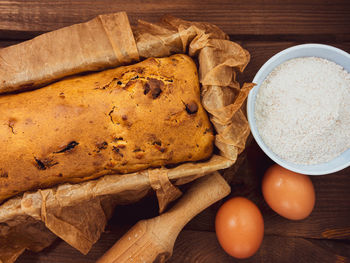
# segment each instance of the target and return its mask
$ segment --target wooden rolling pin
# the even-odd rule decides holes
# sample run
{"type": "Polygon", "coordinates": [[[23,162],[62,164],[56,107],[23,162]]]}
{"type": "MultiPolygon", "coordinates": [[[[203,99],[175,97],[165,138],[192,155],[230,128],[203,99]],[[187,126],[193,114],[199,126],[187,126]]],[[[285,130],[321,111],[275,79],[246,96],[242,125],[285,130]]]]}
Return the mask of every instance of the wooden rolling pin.
{"type": "Polygon", "coordinates": [[[135,263],[164,262],[171,257],[175,241],[178,235],[185,225],[195,216],[209,206],[226,196],[230,193],[230,187],[218,172],[213,173],[197,180],[182,198],[167,212],[155,218],[140,221],[133,227],[111,248],[96,262],[99,263],[117,263],[130,262],[135,263]]]}

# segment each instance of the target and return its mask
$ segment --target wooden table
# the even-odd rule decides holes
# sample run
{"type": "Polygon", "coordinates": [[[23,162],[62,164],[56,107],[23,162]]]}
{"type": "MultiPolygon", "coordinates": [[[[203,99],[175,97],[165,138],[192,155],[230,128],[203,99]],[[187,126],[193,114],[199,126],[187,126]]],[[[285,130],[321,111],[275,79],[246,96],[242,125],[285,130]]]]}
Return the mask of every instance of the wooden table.
{"type": "MultiPolygon", "coordinates": [[[[258,0],[216,1],[175,0],[157,1],[114,1],[110,0],[98,1],[88,0],[82,1],[72,0],[48,1],[8,1],[0,0],[0,47],[4,47],[33,37],[44,32],[88,20],[99,14],[126,10],[132,23],[139,19],[155,22],[164,14],[169,13],[184,19],[195,21],[207,21],[217,25],[230,35],[231,39],[243,45],[251,54],[251,61],[244,74],[239,77],[240,82],[251,81],[256,72],[267,59],[277,52],[294,45],[302,43],[326,43],[350,52],[350,1],[342,0],[326,1],[306,0],[290,1],[258,0]]],[[[309,218],[298,222],[289,221],[275,214],[265,203],[261,194],[260,184],[263,173],[272,163],[253,141],[245,152],[245,159],[233,178],[231,196],[244,196],[255,202],[262,211],[265,222],[265,235],[261,248],[255,256],[241,262],[346,262],[350,260],[350,167],[333,175],[311,177],[316,189],[317,200],[315,209],[309,218]]],[[[158,214],[155,197],[149,197],[136,204],[117,208],[104,234],[86,257],[82,255],[63,242],[58,240],[49,248],[38,254],[27,252],[22,255],[18,261],[22,263],[45,262],[61,263],[70,262],[94,262],[129,228],[140,219],[153,217],[158,214]]],[[[216,204],[203,212],[190,222],[181,233],[176,242],[173,256],[170,262],[233,262],[237,261],[224,253],[217,242],[214,231],[214,222],[215,214],[220,204],[216,204]]],[[[225,173],[234,173],[228,169],[225,173]]]]}

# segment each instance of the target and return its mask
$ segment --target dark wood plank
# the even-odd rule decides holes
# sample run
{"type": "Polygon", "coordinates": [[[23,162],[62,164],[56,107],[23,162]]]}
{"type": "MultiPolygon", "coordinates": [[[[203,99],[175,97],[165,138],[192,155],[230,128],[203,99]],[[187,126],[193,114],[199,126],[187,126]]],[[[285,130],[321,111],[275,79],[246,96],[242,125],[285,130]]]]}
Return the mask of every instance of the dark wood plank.
{"type": "Polygon", "coordinates": [[[4,48],[8,46],[17,44],[21,42],[22,41],[16,40],[0,40],[0,48],[4,48]]]}
{"type": "Polygon", "coordinates": [[[234,36],[230,36],[232,41],[236,41],[249,51],[251,56],[251,60],[243,74],[239,75],[238,78],[240,82],[252,82],[253,79],[256,73],[267,60],[277,53],[285,49],[296,45],[310,43],[318,43],[331,45],[338,48],[342,49],[350,54],[350,41],[348,42],[336,43],[328,41],[315,41],[317,40],[304,41],[298,42],[300,41],[253,41],[249,40],[243,41],[237,40],[234,36]]]}
{"type": "Polygon", "coordinates": [[[300,0],[289,0],[281,2],[276,0],[259,1],[255,0],[240,0],[234,1],[226,0],[218,2],[211,0],[200,1],[192,0],[164,0],[160,5],[158,2],[138,0],[125,1],[119,0],[107,0],[97,1],[91,0],[81,1],[61,0],[57,1],[43,0],[30,1],[24,0],[0,0],[0,39],[27,39],[39,34],[76,23],[86,21],[100,14],[122,11],[126,11],[134,24],[139,18],[152,22],[158,21],[161,16],[168,13],[181,18],[194,21],[204,21],[216,24],[227,33],[233,35],[252,35],[256,37],[263,35],[273,36],[278,38],[287,35],[295,36],[322,35],[324,39],[330,39],[339,41],[350,40],[350,2],[346,0],[312,0],[308,1],[300,0]]]}
{"type": "MultiPolygon", "coordinates": [[[[289,237],[282,237],[271,235],[265,235],[262,245],[257,254],[248,259],[239,261],[242,262],[306,262],[347,262],[350,258],[350,243],[346,241],[329,241],[289,237]]],[[[180,263],[186,262],[209,263],[217,262],[224,263],[237,261],[224,252],[217,241],[216,236],[214,232],[203,231],[183,230],[176,241],[172,258],[167,262],[180,263]]],[[[48,262],[53,263],[91,263],[96,261],[107,249],[113,245],[120,233],[114,231],[113,235],[103,234],[98,244],[103,244],[103,246],[95,246],[87,256],[83,256],[63,242],[59,241],[55,242],[54,245],[40,253],[27,252],[19,258],[18,263],[44,263],[48,262]]]]}
{"type": "MultiPolygon", "coordinates": [[[[333,252],[332,248],[317,240],[310,240],[302,238],[284,237],[265,235],[261,247],[257,253],[251,258],[239,261],[243,263],[256,262],[297,262],[301,263],[320,262],[347,262],[350,258],[350,243],[341,242],[337,243],[338,250],[333,252]]],[[[222,263],[237,262],[238,260],[231,257],[222,250],[216,238],[215,233],[211,232],[191,231],[182,231],[177,240],[174,250],[174,256],[168,261],[172,263],[193,262],[207,263],[218,262],[222,263]]]]}

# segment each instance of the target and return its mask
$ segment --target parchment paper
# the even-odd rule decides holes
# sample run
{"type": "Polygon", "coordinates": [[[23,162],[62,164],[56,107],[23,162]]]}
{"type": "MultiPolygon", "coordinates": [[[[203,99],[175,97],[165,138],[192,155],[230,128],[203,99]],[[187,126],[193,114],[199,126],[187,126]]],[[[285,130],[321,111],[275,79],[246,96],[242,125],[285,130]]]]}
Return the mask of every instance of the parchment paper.
{"type": "Polygon", "coordinates": [[[45,34],[26,42],[0,50],[0,93],[38,87],[68,75],[126,64],[148,57],[162,57],[177,53],[187,53],[198,61],[203,105],[210,115],[210,119],[216,130],[215,144],[220,155],[213,155],[211,159],[203,162],[187,163],[170,169],[164,168],[141,171],[136,173],[120,175],[108,175],[98,179],[78,184],[66,184],[48,189],[41,189],[34,192],[28,192],[7,201],[0,206],[0,262],[13,262],[26,248],[37,252],[50,245],[56,235],[84,254],[88,253],[92,245],[97,241],[113,211],[115,205],[134,202],[145,196],[152,188],[156,191],[161,211],[169,202],[181,195],[174,185],[184,184],[211,172],[229,167],[235,163],[238,154],[244,149],[249,130],[249,126],[241,108],[253,84],[245,84],[241,89],[236,79],[236,71],[243,71],[250,59],[248,52],[237,44],[228,40],[228,36],[213,24],[190,22],[169,16],[164,17],[160,23],[154,24],[143,21],[139,21],[136,27],[131,29],[126,14],[122,13],[102,15],[86,23],[75,25],[45,34]],[[36,61],[46,61],[44,67],[36,61]],[[73,38],[63,38],[74,34],[73,38]],[[22,60],[18,59],[18,55],[22,55],[22,60]],[[37,51],[33,48],[41,46],[37,51]]]}
{"type": "Polygon", "coordinates": [[[66,76],[86,71],[101,70],[110,67],[129,64],[139,60],[138,52],[128,18],[125,12],[115,13],[116,14],[101,15],[92,20],[85,23],[77,24],[41,35],[31,40],[9,47],[0,50],[0,93],[31,89],[48,83],[66,76]]]}

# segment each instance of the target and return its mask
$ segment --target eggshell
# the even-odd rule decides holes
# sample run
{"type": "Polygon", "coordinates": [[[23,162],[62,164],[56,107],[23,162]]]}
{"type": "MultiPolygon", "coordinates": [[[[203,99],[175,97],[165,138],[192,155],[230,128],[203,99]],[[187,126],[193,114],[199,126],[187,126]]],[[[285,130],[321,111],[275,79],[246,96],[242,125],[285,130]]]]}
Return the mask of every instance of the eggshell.
{"type": "Polygon", "coordinates": [[[263,240],[264,226],[263,218],[258,208],[254,203],[247,199],[242,197],[236,197],[227,201],[221,206],[216,215],[215,224],[216,235],[221,246],[228,254],[236,258],[247,258],[253,255],[259,248],[263,240]]]}
{"type": "Polygon", "coordinates": [[[309,177],[306,175],[299,174],[288,170],[276,164],[267,169],[262,182],[262,191],[266,202],[275,212],[284,217],[293,220],[300,220],[309,216],[313,209],[315,204],[315,191],[312,183],[309,177]]]}

